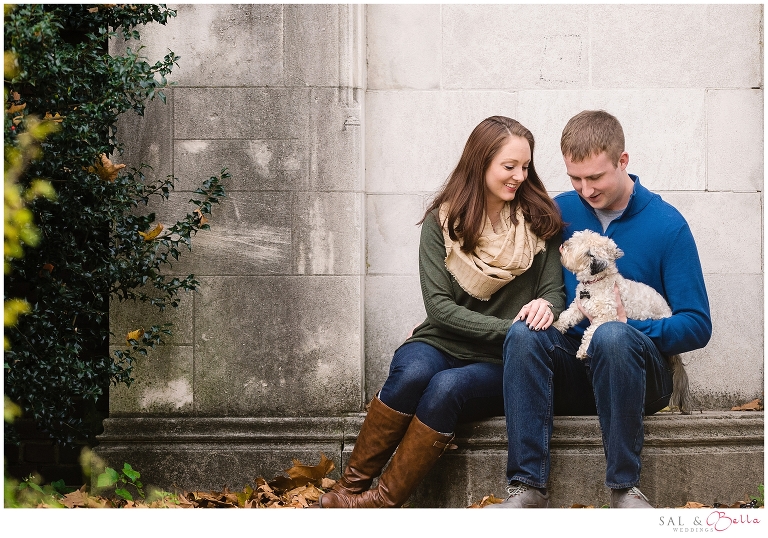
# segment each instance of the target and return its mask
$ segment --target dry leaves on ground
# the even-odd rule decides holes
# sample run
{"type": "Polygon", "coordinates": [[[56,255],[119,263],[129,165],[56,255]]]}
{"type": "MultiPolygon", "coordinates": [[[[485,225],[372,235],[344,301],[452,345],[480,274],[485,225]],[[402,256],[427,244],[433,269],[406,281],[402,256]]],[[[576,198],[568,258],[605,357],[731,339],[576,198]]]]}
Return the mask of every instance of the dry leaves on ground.
{"type": "Polygon", "coordinates": [[[758,411],[763,410],[760,399],[755,399],[751,401],[740,406],[736,406],[732,407],[731,411],[758,411]]]}

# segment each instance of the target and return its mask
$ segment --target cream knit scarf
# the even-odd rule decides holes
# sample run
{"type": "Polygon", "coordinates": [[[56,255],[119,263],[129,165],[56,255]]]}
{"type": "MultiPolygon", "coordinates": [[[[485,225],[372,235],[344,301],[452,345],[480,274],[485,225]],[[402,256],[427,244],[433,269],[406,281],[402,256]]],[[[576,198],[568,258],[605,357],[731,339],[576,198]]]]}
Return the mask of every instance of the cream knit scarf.
{"type": "Polygon", "coordinates": [[[528,269],[532,264],[534,256],[545,248],[545,242],[532,232],[529,222],[525,221],[520,206],[516,212],[517,225],[512,224],[510,218],[510,204],[506,203],[502,209],[500,222],[503,229],[501,233],[494,232],[490,219],[486,215],[484,228],[474,251],[468,255],[461,250],[461,241],[453,241],[449,236],[447,228],[447,204],[441,205],[439,212],[447,255],[445,261],[446,267],[465,291],[473,297],[486,301],[498,290],[528,269]]]}

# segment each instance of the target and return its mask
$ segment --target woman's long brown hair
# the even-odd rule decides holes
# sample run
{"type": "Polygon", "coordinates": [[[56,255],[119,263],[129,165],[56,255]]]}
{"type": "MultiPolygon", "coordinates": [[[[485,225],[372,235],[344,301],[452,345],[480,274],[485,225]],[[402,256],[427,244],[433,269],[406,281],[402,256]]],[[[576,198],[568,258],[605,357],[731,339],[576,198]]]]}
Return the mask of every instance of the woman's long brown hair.
{"type": "Polygon", "coordinates": [[[441,190],[435,197],[419,223],[423,223],[432,211],[438,208],[444,203],[448,204],[447,226],[450,238],[455,241],[462,240],[462,251],[468,253],[474,251],[484,226],[486,198],[485,187],[485,174],[497,152],[510,136],[518,136],[526,139],[530,145],[531,157],[527,179],[521,183],[511,204],[511,217],[516,226],[515,212],[518,206],[522,208],[524,219],[529,222],[534,233],[546,240],[561,232],[563,223],[559,210],[548,194],[534,167],[534,139],[531,132],[514,119],[502,116],[492,116],[479,123],[469,137],[459,162],[441,190]]]}

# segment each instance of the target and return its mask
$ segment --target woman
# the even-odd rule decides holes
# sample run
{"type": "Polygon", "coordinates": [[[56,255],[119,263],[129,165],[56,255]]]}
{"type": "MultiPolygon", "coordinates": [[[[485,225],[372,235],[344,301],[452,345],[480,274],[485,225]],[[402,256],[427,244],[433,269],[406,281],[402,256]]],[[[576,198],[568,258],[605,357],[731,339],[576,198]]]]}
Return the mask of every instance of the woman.
{"type": "Polygon", "coordinates": [[[516,120],[496,115],[481,122],[470,135],[458,165],[423,217],[419,259],[420,280],[427,318],[394,353],[388,378],[379,394],[373,399],[342,478],[318,500],[321,507],[400,507],[442,454],[452,444],[454,427],[460,418],[503,415],[502,376],[502,348],[507,331],[515,321],[524,321],[531,330],[547,329],[564,307],[563,282],[558,250],[563,222],[533,166],[534,136],[516,120]],[[368,488],[399,445],[397,452],[373,490],[368,488]]]}

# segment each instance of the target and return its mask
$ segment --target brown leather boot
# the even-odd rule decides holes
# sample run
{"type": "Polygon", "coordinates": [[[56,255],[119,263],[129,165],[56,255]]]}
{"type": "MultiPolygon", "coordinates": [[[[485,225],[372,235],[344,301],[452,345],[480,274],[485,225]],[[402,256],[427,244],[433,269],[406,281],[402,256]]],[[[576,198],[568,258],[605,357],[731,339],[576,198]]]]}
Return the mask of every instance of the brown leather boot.
{"type": "Polygon", "coordinates": [[[377,394],[372,400],[351,455],[343,474],[331,490],[346,495],[358,494],[369,489],[374,478],[378,476],[404,435],[413,416],[401,413],[390,408],[379,399],[377,394]]]}
{"type": "Polygon", "coordinates": [[[401,507],[409,497],[413,490],[424,478],[446,449],[454,449],[458,447],[450,443],[455,435],[444,435],[430,428],[414,417],[390,464],[379,479],[377,488],[365,491],[357,495],[346,495],[336,492],[329,492],[322,495],[318,501],[321,508],[362,508],[401,507]]]}

